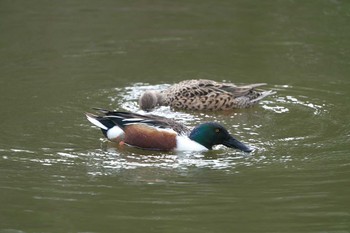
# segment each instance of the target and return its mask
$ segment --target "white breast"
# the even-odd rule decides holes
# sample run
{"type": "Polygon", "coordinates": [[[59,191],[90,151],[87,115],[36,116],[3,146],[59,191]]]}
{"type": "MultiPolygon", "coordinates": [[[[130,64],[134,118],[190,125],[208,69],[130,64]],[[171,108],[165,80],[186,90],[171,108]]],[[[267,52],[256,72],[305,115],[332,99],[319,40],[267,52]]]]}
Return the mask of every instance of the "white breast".
{"type": "Polygon", "coordinates": [[[185,136],[177,136],[176,138],[177,142],[176,143],[177,145],[175,150],[178,151],[204,151],[208,150],[207,148],[200,144],[192,140],[185,136]]]}

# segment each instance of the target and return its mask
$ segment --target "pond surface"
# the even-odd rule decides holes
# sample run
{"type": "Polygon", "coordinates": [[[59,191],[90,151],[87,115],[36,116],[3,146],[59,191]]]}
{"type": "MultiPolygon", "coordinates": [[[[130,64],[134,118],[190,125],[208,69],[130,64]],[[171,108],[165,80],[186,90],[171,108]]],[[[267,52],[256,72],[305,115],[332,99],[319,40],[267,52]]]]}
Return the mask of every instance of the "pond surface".
{"type": "Polygon", "coordinates": [[[0,5],[0,130],[0,233],[45,232],[312,232],[350,232],[350,94],[350,5],[347,1],[335,0],[288,1],[282,0],[220,1],[89,1],[1,0],[0,5]],[[205,121],[218,121],[240,140],[257,148],[251,155],[223,147],[203,153],[154,152],[125,147],[119,148],[103,139],[102,134],[85,119],[84,114],[94,107],[140,112],[137,102],[138,95],[148,88],[163,88],[180,81],[194,78],[204,78],[241,84],[267,82],[265,89],[273,89],[278,93],[265,99],[253,108],[223,112],[176,112],[166,107],[156,109],[155,114],[171,117],[189,126],[205,121]]]}

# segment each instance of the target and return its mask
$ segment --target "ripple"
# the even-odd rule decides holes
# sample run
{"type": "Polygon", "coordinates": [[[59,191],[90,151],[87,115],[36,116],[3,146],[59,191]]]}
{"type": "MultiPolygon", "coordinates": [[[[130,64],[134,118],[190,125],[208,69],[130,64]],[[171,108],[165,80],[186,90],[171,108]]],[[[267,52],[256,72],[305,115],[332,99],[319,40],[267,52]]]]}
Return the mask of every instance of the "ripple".
{"type": "MultiPolygon", "coordinates": [[[[323,90],[290,86],[288,85],[275,85],[273,89],[278,91],[274,98],[272,97],[262,101],[260,105],[263,109],[275,112],[276,113],[288,113],[294,108],[299,106],[313,111],[313,114],[317,115],[327,111],[326,109],[327,105],[325,102],[319,99],[313,99],[307,96],[307,92],[323,92],[323,90]],[[286,95],[282,95],[286,92],[294,94],[292,95],[288,94],[286,95]]],[[[137,101],[140,95],[146,90],[161,90],[170,86],[169,84],[151,85],[147,83],[134,83],[134,85],[123,88],[116,88],[109,92],[108,97],[111,103],[115,103],[122,108],[128,111],[143,113],[146,113],[139,109],[137,101]]],[[[205,115],[206,112],[187,113],[186,111],[178,112],[171,111],[170,107],[162,107],[154,110],[152,113],[163,116],[171,117],[175,117],[175,119],[184,119],[189,117],[189,121],[198,120],[195,116],[205,115]]],[[[212,112],[207,112],[212,118],[212,112]]]]}
{"type": "MultiPolygon", "coordinates": [[[[309,155],[304,153],[311,148],[319,151],[330,145],[327,141],[330,136],[328,132],[331,127],[337,127],[329,124],[331,103],[327,98],[321,99],[321,96],[327,97],[328,92],[323,90],[285,85],[275,85],[272,89],[277,90],[277,94],[261,101],[259,105],[252,108],[220,112],[213,112],[209,111],[201,112],[173,111],[168,107],[161,107],[156,109],[151,113],[158,115],[172,118],[191,127],[203,121],[217,121],[221,123],[240,140],[247,142],[257,150],[248,155],[220,146],[216,150],[200,154],[192,153],[183,154],[175,153],[148,152],[134,148],[119,148],[114,146],[102,139],[101,148],[86,153],[71,155],[88,158],[89,174],[94,175],[101,175],[128,170],[147,169],[157,168],[166,170],[170,169],[186,171],[192,168],[206,168],[225,171],[238,172],[240,167],[260,166],[276,163],[282,163],[287,164],[300,158],[291,154],[309,155]]],[[[109,99],[109,106],[115,106],[119,109],[144,114],[147,113],[139,109],[137,102],[139,97],[144,91],[149,89],[160,90],[168,87],[168,84],[152,85],[145,83],[135,83],[126,87],[100,91],[100,97],[109,99]]],[[[70,157],[64,152],[61,157],[70,157]]]]}
{"type": "Polygon", "coordinates": [[[14,148],[10,149],[0,149],[0,152],[10,152],[21,153],[25,153],[34,154],[35,152],[31,150],[21,149],[14,148]]]}
{"type": "MultiPolygon", "coordinates": [[[[299,93],[303,88],[296,87],[298,88],[286,85],[278,86],[274,86],[278,91],[277,97],[270,101],[266,100],[261,101],[262,105],[264,109],[272,111],[276,113],[286,113],[290,112],[292,108],[298,107],[302,107],[308,109],[312,111],[314,115],[318,115],[322,113],[327,111],[326,109],[326,105],[322,100],[322,103],[318,103],[321,101],[318,99],[312,99],[304,94],[306,94],[305,92],[299,93]],[[282,96],[278,93],[283,93],[288,91],[295,95],[288,95],[282,96]]],[[[313,92],[321,90],[316,89],[312,89],[313,92]]],[[[309,88],[307,91],[311,91],[309,88]]]]}
{"type": "Polygon", "coordinates": [[[0,229],[0,233],[25,233],[27,232],[17,229],[0,229]]]}
{"type": "MultiPolygon", "coordinates": [[[[336,147],[339,155],[345,150],[340,145],[348,140],[349,131],[347,125],[340,125],[342,121],[338,119],[340,116],[332,114],[335,107],[328,98],[320,99],[320,95],[327,97],[322,90],[312,90],[288,86],[276,86],[277,94],[263,101],[259,105],[252,108],[232,111],[218,112],[184,112],[173,111],[168,107],[157,108],[152,114],[170,117],[189,126],[193,126],[204,121],[217,121],[226,126],[228,130],[240,140],[256,148],[250,155],[219,145],[215,150],[202,153],[192,152],[188,153],[147,151],[127,146],[121,147],[105,140],[101,134],[87,122],[83,121],[79,126],[83,129],[77,134],[85,135],[84,140],[74,141],[53,142],[37,150],[18,147],[10,149],[0,149],[6,153],[2,157],[4,162],[22,162],[29,166],[37,167],[33,163],[52,168],[80,168],[86,174],[92,177],[105,176],[117,176],[129,181],[153,183],[166,182],[171,182],[171,177],[207,169],[232,174],[240,173],[249,167],[262,168],[277,164],[286,167],[293,167],[297,163],[311,162],[323,156],[324,160],[336,147]],[[85,142],[85,146],[80,144],[85,142]]],[[[124,88],[113,88],[94,93],[98,102],[105,103],[107,98],[107,108],[145,113],[138,109],[137,100],[139,95],[146,89],[163,89],[170,85],[164,84],[151,86],[145,83],[137,83],[124,88]]]]}
{"type": "Polygon", "coordinates": [[[235,157],[227,156],[227,152],[221,151],[202,153],[199,154],[190,152],[184,153],[162,153],[138,151],[145,154],[135,153],[132,150],[120,152],[121,151],[111,148],[106,151],[94,151],[87,154],[79,154],[82,156],[88,157],[87,164],[89,168],[89,174],[94,175],[103,175],[111,173],[120,172],[124,170],[135,170],[145,168],[169,169],[174,170],[184,171],[195,168],[208,168],[222,170],[233,168],[237,163],[237,159],[247,157],[247,155],[241,154],[235,157]]]}

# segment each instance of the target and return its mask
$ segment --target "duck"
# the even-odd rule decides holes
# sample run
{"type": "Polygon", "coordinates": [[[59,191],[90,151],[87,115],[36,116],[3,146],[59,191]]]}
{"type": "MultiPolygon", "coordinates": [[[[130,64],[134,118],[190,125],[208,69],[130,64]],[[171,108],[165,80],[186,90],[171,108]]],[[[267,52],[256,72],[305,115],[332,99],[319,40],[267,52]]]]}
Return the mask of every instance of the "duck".
{"type": "Polygon", "coordinates": [[[148,90],[141,94],[138,102],[141,109],[145,111],[150,111],[159,106],[169,106],[174,109],[193,110],[227,110],[251,107],[256,104],[262,99],[268,96],[277,93],[271,90],[267,91],[258,90],[255,88],[266,85],[266,83],[260,83],[238,86],[232,83],[217,82],[212,80],[204,79],[193,79],[191,80],[185,80],[171,86],[164,90],[148,90]]]}
{"type": "Polygon", "coordinates": [[[101,129],[104,136],[110,141],[128,145],[142,149],[148,150],[169,151],[205,151],[212,150],[215,145],[223,145],[229,148],[234,148],[248,153],[253,151],[252,147],[248,146],[234,138],[222,125],[216,122],[206,122],[198,125],[191,130],[184,125],[172,119],[155,115],[144,115],[135,113],[119,111],[111,111],[103,109],[97,109],[101,114],[98,115],[90,113],[85,113],[87,120],[94,125],[101,129]]]}

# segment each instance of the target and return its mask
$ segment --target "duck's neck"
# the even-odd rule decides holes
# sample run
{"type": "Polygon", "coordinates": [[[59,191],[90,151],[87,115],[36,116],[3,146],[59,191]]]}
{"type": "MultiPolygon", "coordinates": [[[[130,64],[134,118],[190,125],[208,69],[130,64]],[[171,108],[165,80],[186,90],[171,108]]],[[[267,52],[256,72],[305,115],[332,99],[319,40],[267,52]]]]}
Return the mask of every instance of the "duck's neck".
{"type": "Polygon", "coordinates": [[[161,106],[167,105],[166,104],[166,98],[162,92],[160,91],[159,91],[155,92],[155,93],[157,101],[157,104],[161,106]]]}
{"type": "Polygon", "coordinates": [[[191,140],[196,142],[207,148],[209,150],[211,150],[213,145],[212,144],[207,136],[200,133],[201,132],[192,131],[189,137],[191,140]]]}

